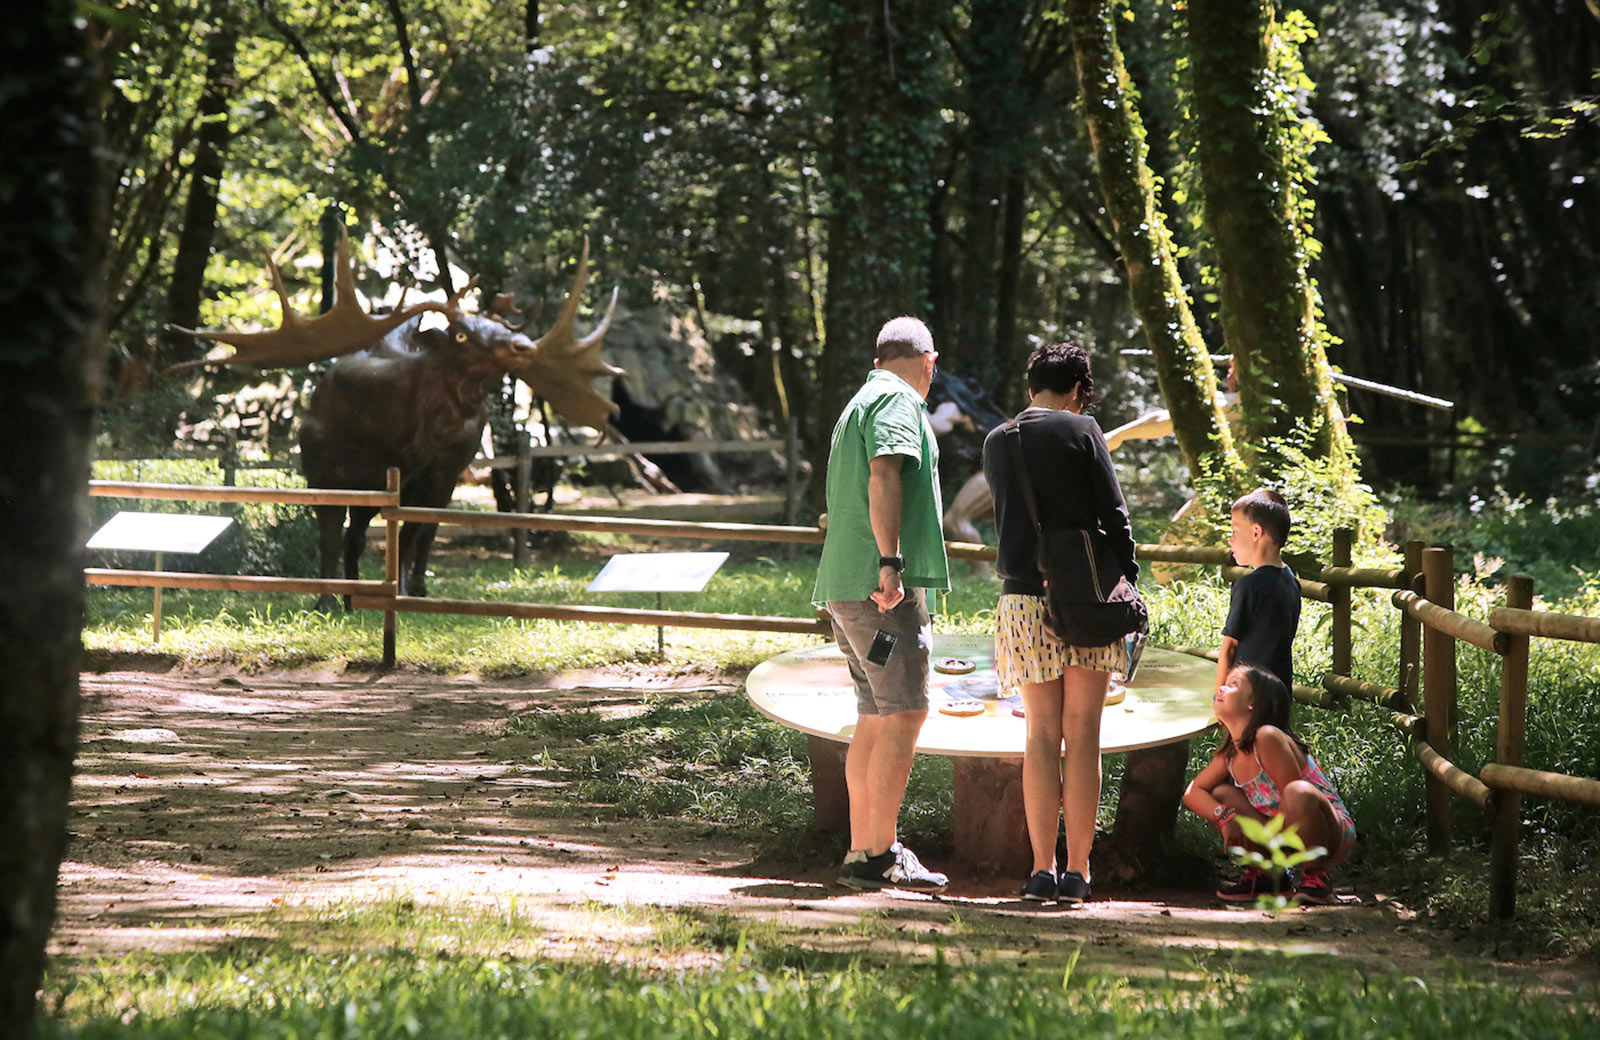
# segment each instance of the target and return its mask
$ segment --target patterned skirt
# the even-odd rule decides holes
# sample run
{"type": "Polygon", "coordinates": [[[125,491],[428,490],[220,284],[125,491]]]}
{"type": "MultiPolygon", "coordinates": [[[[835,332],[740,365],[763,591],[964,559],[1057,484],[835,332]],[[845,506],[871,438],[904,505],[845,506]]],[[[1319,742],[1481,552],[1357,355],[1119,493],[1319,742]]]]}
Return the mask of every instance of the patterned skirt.
{"type": "Polygon", "coordinates": [[[1018,594],[1003,594],[998,602],[995,641],[995,663],[1002,695],[1013,694],[1024,685],[1051,681],[1063,675],[1067,667],[1075,666],[1101,672],[1125,672],[1128,653],[1121,641],[1102,647],[1089,648],[1069,646],[1056,639],[1044,624],[1045,614],[1042,597],[1018,594]]]}

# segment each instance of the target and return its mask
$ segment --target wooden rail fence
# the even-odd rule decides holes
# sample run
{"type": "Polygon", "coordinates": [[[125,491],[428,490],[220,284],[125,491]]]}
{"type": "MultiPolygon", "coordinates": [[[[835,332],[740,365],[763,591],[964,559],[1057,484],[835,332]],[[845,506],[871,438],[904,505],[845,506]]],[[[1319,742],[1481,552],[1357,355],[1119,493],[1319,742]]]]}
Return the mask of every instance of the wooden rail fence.
{"type": "MultiPolygon", "coordinates": [[[[1452,547],[1406,543],[1401,569],[1352,567],[1353,532],[1335,532],[1331,562],[1310,577],[1298,572],[1303,597],[1331,604],[1331,666],[1317,687],[1295,684],[1295,699],[1318,707],[1341,708],[1357,698],[1389,711],[1389,720],[1411,747],[1425,773],[1427,829],[1431,846],[1440,851],[1452,841],[1451,796],[1465,799],[1490,812],[1490,909],[1497,918],[1513,916],[1522,796],[1535,796],[1600,807],[1600,780],[1538,770],[1524,765],[1530,639],[1543,638],[1600,644],[1600,618],[1534,611],[1532,580],[1519,574],[1507,582],[1504,606],[1494,608],[1486,622],[1455,611],[1452,547]],[[1455,763],[1458,701],[1456,646],[1462,641],[1501,656],[1501,671],[1495,757],[1475,774],[1455,763]],[[1352,676],[1353,590],[1357,588],[1393,590],[1388,600],[1400,615],[1400,654],[1394,687],[1352,676]]],[[[531,530],[585,531],[662,538],[820,544],[825,533],[817,527],[419,509],[400,506],[398,470],[390,470],[385,492],[90,482],[90,495],[122,498],[379,506],[386,528],[384,578],[379,582],[91,568],[84,572],[89,584],[349,595],[353,606],[385,613],[383,665],[394,666],[397,615],[402,612],[555,619],[586,622],[828,634],[826,616],[791,617],[408,597],[399,595],[399,526],[406,522],[461,524],[531,530]]],[[[1138,556],[1146,561],[1216,566],[1229,581],[1246,573],[1224,548],[1139,544],[1138,556]]],[[[946,543],[951,559],[994,561],[995,547],[971,543],[946,543]]],[[[1214,658],[1215,650],[1175,647],[1214,658]]]]}

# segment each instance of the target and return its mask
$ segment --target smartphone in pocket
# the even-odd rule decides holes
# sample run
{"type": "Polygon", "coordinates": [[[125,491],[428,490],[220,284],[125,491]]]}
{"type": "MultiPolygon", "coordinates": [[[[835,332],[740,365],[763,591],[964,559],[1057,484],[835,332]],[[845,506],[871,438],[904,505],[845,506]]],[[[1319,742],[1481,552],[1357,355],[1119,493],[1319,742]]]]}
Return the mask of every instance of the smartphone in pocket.
{"type": "Polygon", "coordinates": [[[886,665],[893,650],[897,643],[897,637],[891,633],[883,630],[878,630],[866,656],[866,662],[881,667],[886,665]]]}

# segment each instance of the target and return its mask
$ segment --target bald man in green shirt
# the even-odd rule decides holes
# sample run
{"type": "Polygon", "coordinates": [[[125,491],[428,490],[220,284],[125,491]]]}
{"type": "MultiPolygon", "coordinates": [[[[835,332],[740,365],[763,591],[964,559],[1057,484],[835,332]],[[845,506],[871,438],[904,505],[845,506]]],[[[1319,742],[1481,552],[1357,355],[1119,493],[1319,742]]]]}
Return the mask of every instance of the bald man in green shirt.
{"type": "Polygon", "coordinates": [[[847,662],[858,696],[858,723],[845,760],[850,807],[851,847],[840,870],[839,882],[852,888],[873,889],[889,886],[926,890],[944,887],[948,878],[926,868],[896,837],[896,823],[918,736],[927,713],[932,631],[925,590],[949,588],[937,470],[938,449],[925,407],[937,357],[928,328],[916,318],[898,317],[885,324],[878,335],[874,371],[845,408],[832,433],[826,485],[828,523],[813,600],[827,605],[837,642],[847,662]]]}

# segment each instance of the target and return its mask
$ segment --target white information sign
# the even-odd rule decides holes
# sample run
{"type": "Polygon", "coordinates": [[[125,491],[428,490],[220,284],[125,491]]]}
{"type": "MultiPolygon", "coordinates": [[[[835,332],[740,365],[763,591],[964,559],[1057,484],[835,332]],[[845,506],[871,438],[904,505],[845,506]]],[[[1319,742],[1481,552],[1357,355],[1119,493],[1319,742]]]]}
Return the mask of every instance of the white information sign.
{"type": "Polygon", "coordinates": [[[123,511],[118,513],[92,536],[87,543],[88,549],[105,550],[147,551],[162,553],[194,554],[203,550],[234,521],[229,517],[123,511]]]}
{"type": "Polygon", "coordinates": [[[622,554],[612,557],[587,588],[588,592],[700,592],[728,558],[729,552],[663,552],[622,554]]]}
{"type": "MultiPolygon", "coordinates": [[[[85,547],[95,550],[153,552],[155,556],[155,571],[162,570],[162,558],[165,553],[194,554],[201,552],[233,522],[232,518],[220,516],[121,511],[91,536],[85,547]]],[[[153,586],[152,639],[159,643],[161,632],[162,606],[162,587],[153,586]]]]}

